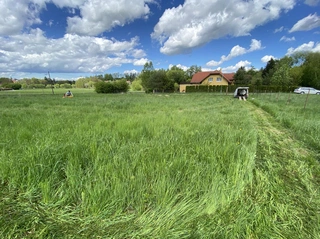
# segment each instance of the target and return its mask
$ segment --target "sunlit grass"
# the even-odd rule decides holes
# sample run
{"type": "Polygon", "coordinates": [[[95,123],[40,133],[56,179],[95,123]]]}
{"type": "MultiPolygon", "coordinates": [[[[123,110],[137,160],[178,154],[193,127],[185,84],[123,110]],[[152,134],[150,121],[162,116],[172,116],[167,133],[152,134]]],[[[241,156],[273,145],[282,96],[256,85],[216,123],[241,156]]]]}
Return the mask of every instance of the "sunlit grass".
{"type": "Polygon", "coordinates": [[[320,114],[320,103],[319,105],[320,95],[310,95],[284,94],[285,93],[280,94],[263,94],[257,95],[253,102],[274,116],[276,120],[280,122],[284,126],[291,129],[297,137],[308,145],[308,146],[320,151],[320,120],[319,122],[320,114]]]}
{"type": "MultiPolygon", "coordinates": [[[[260,140],[262,136],[258,133],[259,121],[253,115],[250,103],[236,100],[229,96],[205,94],[130,94],[100,95],[90,92],[74,92],[75,98],[63,99],[61,94],[52,95],[48,92],[1,94],[0,149],[0,208],[4,213],[0,220],[0,236],[6,238],[262,238],[279,237],[282,232],[272,230],[284,225],[271,225],[286,207],[279,206],[279,200],[273,197],[284,184],[277,182],[279,162],[277,157],[262,170],[268,143],[260,140]],[[277,207],[265,207],[274,202],[277,207]]],[[[316,224],[316,218],[308,222],[301,218],[302,224],[287,228],[283,235],[295,235],[297,228],[304,228],[304,223],[316,224]]],[[[297,212],[301,213],[301,208],[308,210],[316,205],[312,198],[309,207],[296,204],[297,212]]],[[[303,184],[314,188],[312,177],[306,175],[303,184]]],[[[294,199],[294,195],[279,194],[287,201],[294,199]]],[[[299,171],[308,170],[309,165],[299,165],[299,171]]],[[[319,230],[315,229],[310,235],[319,235],[319,230]]],[[[296,187],[294,182],[290,182],[289,189],[296,187]]],[[[276,142],[270,142],[270,148],[274,148],[276,142]]],[[[303,231],[304,236],[309,234],[303,231]]]]}

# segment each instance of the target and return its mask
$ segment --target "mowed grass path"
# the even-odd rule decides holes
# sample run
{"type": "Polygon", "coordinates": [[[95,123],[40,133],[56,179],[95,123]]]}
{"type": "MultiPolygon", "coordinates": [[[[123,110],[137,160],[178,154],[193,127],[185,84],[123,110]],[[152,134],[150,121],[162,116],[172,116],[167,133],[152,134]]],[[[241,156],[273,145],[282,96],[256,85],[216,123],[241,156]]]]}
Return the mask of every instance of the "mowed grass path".
{"type": "Polygon", "coordinates": [[[0,140],[0,237],[7,238],[316,238],[320,236],[319,221],[319,165],[315,151],[302,147],[292,134],[277,123],[272,117],[249,102],[238,101],[229,96],[206,94],[151,94],[135,93],[112,95],[100,95],[90,92],[80,92],[71,99],[63,99],[61,94],[51,95],[49,91],[19,92],[0,94],[1,103],[0,140]]]}

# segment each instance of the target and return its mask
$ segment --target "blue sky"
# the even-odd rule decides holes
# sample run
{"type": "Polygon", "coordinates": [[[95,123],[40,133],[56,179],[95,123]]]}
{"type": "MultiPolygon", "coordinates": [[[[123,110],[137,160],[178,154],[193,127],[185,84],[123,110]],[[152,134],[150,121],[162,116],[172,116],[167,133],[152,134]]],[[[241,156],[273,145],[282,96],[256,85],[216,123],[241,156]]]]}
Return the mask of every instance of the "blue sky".
{"type": "Polygon", "coordinates": [[[173,64],[185,69],[193,65],[201,66],[203,71],[220,69],[224,72],[235,72],[242,66],[249,68],[253,66],[257,69],[263,68],[271,57],[278,59],[302,50],[320,52],[320,0],[153,0],[2,0],[0,8],[0,77],[10,77],[19,79],[32,77],[43,78],[50,72],[51,77],[57,79],[75,79],[85,76],[110,73],[139,73],[147,61],[152,61],[156,69],[169,69],[173,64]]]}

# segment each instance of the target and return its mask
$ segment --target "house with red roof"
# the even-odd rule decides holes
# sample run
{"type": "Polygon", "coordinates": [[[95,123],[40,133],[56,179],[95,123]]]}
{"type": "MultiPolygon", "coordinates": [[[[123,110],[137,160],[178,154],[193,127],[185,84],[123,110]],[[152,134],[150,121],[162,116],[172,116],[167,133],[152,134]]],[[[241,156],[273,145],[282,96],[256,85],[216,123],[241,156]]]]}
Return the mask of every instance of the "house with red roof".
{"type": "Polygon", "coordinates": [[[180,84],[180,92],[186,92],[186,87],[188,86],[192,86],[205,85],[210,86],[214,85],[215,86],[228,85],[232,85],[234,80],[234,77],[235,73],[222,73],[221,71],[215,70],[216,71],[212,71],[198,72],[194,74],[189,84],[180,84]]]}

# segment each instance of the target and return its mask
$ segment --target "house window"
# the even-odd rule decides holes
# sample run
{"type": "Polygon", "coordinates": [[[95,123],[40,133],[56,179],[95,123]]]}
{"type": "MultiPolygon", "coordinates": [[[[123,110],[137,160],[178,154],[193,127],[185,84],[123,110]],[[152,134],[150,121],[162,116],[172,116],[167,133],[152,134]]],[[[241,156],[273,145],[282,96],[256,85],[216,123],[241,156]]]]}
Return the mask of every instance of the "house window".
{"type": "Polygon", "coordinates": [[[217,82],[221,82],[222,80],[222,78],[221,77],[217,77],[217,82]]]}
{"type": "Polygon", "coordinates": [[[208,80],[208,82],[213,82],[213,78],[211,76],[208,80]]]}

